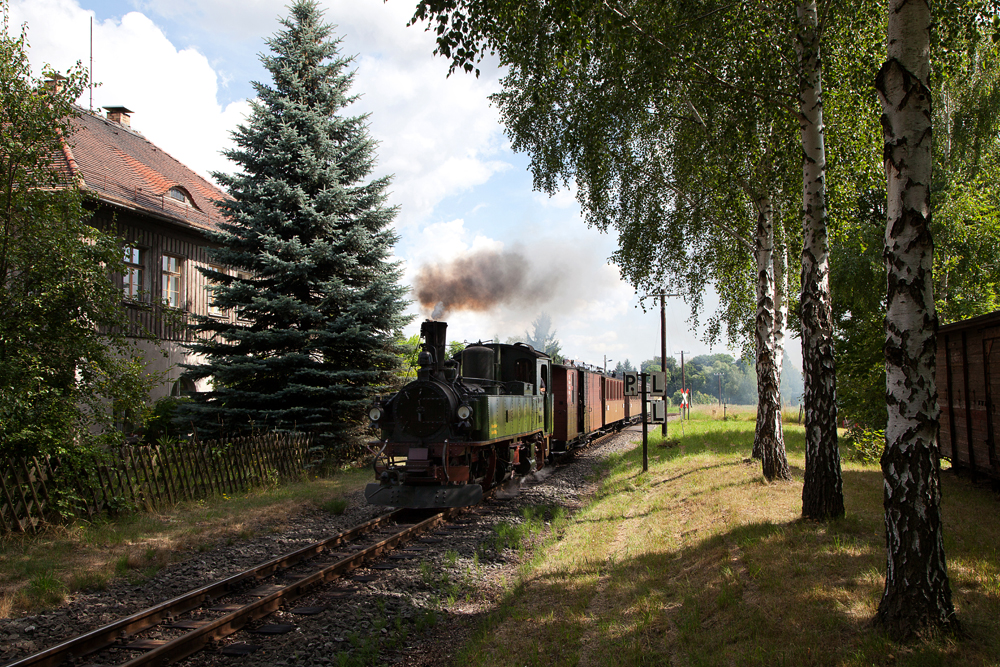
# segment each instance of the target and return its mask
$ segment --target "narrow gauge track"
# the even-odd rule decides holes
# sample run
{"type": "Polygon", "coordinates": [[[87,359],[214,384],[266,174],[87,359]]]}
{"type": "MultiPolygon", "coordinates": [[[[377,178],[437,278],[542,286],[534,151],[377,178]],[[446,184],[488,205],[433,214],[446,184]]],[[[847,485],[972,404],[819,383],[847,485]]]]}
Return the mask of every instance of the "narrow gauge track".
{"type": "MultiPolygon", "coordinates": [[[[58,667],[80,663],[83,659],[101,654],[102,664],[116,664],[122,667],[137,667],[141,665],[167,665],[185,658],[290,604],[314,589],[374,560],[388,551],[454,518],[468,508],[455,508],[431,515],[411,510],[398,510],[378,517],[348,530],[126,617],[32,655],[7,663],[4,667],[58,667]],[[394,526],[399,530],[365,547],[349,544],[365,535],[394,526]],[[257,598],[251,602],[226,604],[220,601],[227,597],[257,598]],[[358,550],[350,555],[334,552],[337,547],[358,550]],[[268,584],[264,581],[275,576],[285,578],[285,582],[268,584]],[[180,618],[192,611],[201,616],[194,621],[180,618]],[[399,524],[415,516],[427,517],[417,523],[399,524]],[[167,639],[144,637],[151,634],[171,637],[167,639]]],[[[621,431],[615,430],[590,438],[586,443],[556,456],[555,463],[562,465],[572,462],[576,452],[598,445],[621,431]]]]}
{"type": "Polygon", "coordinates": [[[55,667],[78,663],[83,658],[100,652],[122,667],[138,667],[142,665],[167,665],[192,655],[206,646],[236,632],[252,621],[259,620],[308,593],[317,586],[327,583],[460,514],[462,509],[450,509],[433,515],[416,523],[400,523],[415,514],[412,510],[399,510],[383,515],[343,532],[216,582],[197,589],[27,657],[8,663],[5,667],[55,667]],[[374,532],[392,527],[397,529],[368,547],[348,544],[374,532]],[[284,583],[260,585],[263,580],[282,574],[297,577],[284,583]],[[178,618],[196,610],[215,617],[184,621],[178,618]],[[255,597],[253,602],[218,603],[225,597],[255,597]],[[141,638],[137,635],[160,631],[172,639],[141,638]],[[336,553],[332,548],[344,546],[357,549],[353,554],[336,553]],[[324,555],[336,558],[331,562],[314,562],[324,555]]]}

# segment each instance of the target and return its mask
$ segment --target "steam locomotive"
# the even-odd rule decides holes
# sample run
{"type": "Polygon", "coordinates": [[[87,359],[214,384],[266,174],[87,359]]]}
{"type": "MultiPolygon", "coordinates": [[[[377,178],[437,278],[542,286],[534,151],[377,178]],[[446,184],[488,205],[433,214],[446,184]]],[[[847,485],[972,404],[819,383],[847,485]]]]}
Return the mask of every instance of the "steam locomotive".
{"type": "Polygon", "coordinates": [[[376,401],[368,415],[380,434],[380,439],[369,443],[378,451],[374,464],[377,481],[366,486],[365,495],[370,504],[415,508],[440,508],[472,505],[481,501],[485,491],[515,476],[523,476],[542,468],[553,453],[564,452],[638,418],[641,407],[637,398],[624,397],[623,382],[590,368],[553,363],[550,357],[526,344],[477,343],[446,359],[446,322],[426,320],[421,326],[422,349],[418,358],[418,377],[395,394],[376,401]]]}

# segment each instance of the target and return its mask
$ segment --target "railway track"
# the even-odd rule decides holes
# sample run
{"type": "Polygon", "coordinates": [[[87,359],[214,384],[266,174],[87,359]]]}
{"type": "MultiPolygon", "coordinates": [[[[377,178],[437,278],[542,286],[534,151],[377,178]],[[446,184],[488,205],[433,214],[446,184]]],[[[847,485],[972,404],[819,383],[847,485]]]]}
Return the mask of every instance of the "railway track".
{"type": "MultiPolygon", "coordinates": [[[[192,655],[281,609],[297,614],[292,605],[296,600],[337,579],[458,516],[464,508],[444,511],[430,515],[400,510],[383,515],[348,530],[156,605],[29,656],[7,663],[4,667],[62,667],[66,665],[94,664],[136,667],[143,665],[168,665],[192,655]],[[414,515],[421,519],[413,523],[414,515]]],[[[618,433],[613,431],[598,436],[558,457],[560,463],[569,463],[579,451],[599,444],[618,433]]],[[[300,613],[318,613],[318,608],[303,608],[300,613]]],[[[223,651],[238,651],[241,645],[229,645],[223,651]]]]}
{"type": "MultiPolygon", "coordinates": [[[[317,587],[332,581],[435,528],[459,514],[460,508],[436,513],[415,523],[401,523],[414,516],[413,511],[399,510],[383,515],[346,531],[154,606],[27,657],[8,663],[4,667],[54,667],[80,663],[81,659],[100,657],[101,663],[132,667],[172,664],[238,631],[245,626],[291,604],[317,587]],[[344,549],[354,553],[342,553],[334,549],[344,549]]],[[[317,613],[309,607],[300,613],[317,613]]]]}

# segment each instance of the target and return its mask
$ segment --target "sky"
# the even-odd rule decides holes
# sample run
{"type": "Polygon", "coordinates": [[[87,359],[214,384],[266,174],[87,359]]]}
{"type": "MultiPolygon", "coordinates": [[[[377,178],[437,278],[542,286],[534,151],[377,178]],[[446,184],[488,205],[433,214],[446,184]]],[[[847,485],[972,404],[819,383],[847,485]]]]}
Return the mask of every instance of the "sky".
{"type": "MultiPolygon", "coordinates": [[[[433,55],[434,38],[422,25],[406,27],[415,5],[414,0],[321,0],[327,21],[337,26],[342,55],[354,56],[354,93],[361,96],[346,112],[352,115],[369,114],[370,133],[379,143],[376,176],[393,175],[389,203],[398,206],[396,257],[403,262],[404,283],[412,287],[422,268],[465,258],[500,254],[523,262],[533,298],[516,297],[482,311],[453,310],[447,314],[449,340],[469,341],[522,336],[542,313],[549,314],[565,357],[599,366],[629,359],[635,365],[660,353],[659,305],[647,298],[645,313],[639,298],[608,259],[617,247],[617,238],[586,226],[573,192],[565,189],[552,197],[533,191],[528,156],[513,152],[488,95],[499,90],[500,71],[495,62],[483,63],[480,78],[467,74],[447,75],[448,61],[433,55]]],[[[131,127],[203,176],[236,170],[219,152],[230,145],[230,134],[245,117],[255,92],[251,82],[271,83],[259,59],[287,10],[284,0],[10,0],[11,32],[26,22],[33,70],[39,75],[44,63],[63,73],[78,61],[89,67],[91,24],[93,20],[93,108],[122,105],[132,110],[131,127]]],[[[667,356],[685,351],[685,357],[728,350],[717,345],[712,351],[688,322],[690,311],[680,298],[667,299],[667,356]]],[[[416,317],[404,333],[413,335],[430,312],[414,303],[410,310],[416,317]]],[[[79,105],[91,107],[91,92],[85,92],[79,105]]],[[[789,341],[789,353],[798,358],[796,341],[789,341]]],[[[710,296],[705,302],[710,309],[718,300],[710,296]]]]}

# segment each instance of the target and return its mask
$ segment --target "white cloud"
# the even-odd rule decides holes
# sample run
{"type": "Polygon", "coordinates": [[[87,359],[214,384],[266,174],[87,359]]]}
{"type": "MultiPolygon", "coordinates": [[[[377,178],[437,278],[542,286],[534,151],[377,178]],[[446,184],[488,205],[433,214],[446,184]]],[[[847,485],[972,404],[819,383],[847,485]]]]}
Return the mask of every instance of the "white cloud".
{"type": "MultiPolygon", "coordinates": [[[[420,26],[405,27],[413,12],[412,3],[380,0],[329,0],[324,3],[327,21],[337,25],[336,34],[343,36],[342,55],[357,55],[354,91],[362,97],[347,112],[352,114],[370,113],[370,131],[379,144],[377,175],[394,174],[390,203],[400,205],[399,228],[422,225],[442,199],[486,183],[495,174],[511,168],[503,153],[505,145],[496,110],[490,107],[487,96],[498,89],[498,75],[485,66],[482,78],[459,74],[447,78],[447,61],[432,55],[435,37],[420,26]]],[[[287,15],[285,0],[144,0],[138,5],[151,14],[165,19],[216,27],[225,38],[247,41],[269,36],[279,29],[277,17],[287,15]]]]}
{"type": "MultiPolygon", "coordinates": [[[[483,249],[522,248],[532,260],[559,274],[544,302],[525,308],[514,304],[489,313],[453,313],[449,338],[507,337],[523,333],[543,309],[550,313],[566,354],[595,364],[605,355],[639,361],[658,353],[659,317],[636,310],[633,291],[606,262],[615,240],[584,227],[571,189],[561,191],[553,198],[531,193],[530,177],[511,167],[523,168],[523,157],[513,155],[487,95],[499,89],[499,70],[487,63],[480,78],[460,73],[447,78],[447,61],[432,55],[435,37],[420,26],[405,28],[415,4],[401,0],[326,0],[327,20],[338,25],[344,55],[358,54],[354,92],[362,96],[349,114],[370,112],[371,134],[380,142],[378,174],[394,173],[390,203],[400,205],[398,254],[406,261],[404,282],[411,282],[420,264],[483,249]]],[[[202,173],[231,169],[219,154],[249,106],[243,99],[224,106],[218,102],[226,78],[239,77],[222,94],[233,100],[249,78],[269,81],[252,54],[266,49],[262,41],[280,28],[276,18],[287,14],[287,0],[118,0],[119,13],[113,14],[116,0],[104,0],[100,6],[118,19],[94,22],[95,76],[105,84],[94,92],[94,106],[124,105],[134,110],[133,126],[172,155],[202,173]]],[[[37,72],[44,61],[64,70],[78,60],[87,64],[91,11],[80,7],[93,0],[11,0],[12,25],[28,21],[32,61],[37,72]]],[[[670,339],[697,353],[705,349],[686,331],[684,307],[670,305],[670,339]]]]}
{"type": "MultiPolygon", "coordinates": [[[[153,22],[139,12],[125,14],[120,21],[94,22],[94,79],[102,84],[93,91],[94,108],[116,104],[133,110],[132,127],[207,178],[211,170],[231,170],[230,164],[219,151],[230,143],[229,133],[243,118],[248,106],[244,101],[222,108],[217,102],[218,78],[205,57],[193,49],[176,49],[153,22]]],[[[63,71],[82,58],[89,60],[89,29],[92,12],[84,10],[73,0],[14,0],[10,9],[14,20],[28,22],[31,47],[29,54],[35,71],[39,72],[43,62],[63,71]]],[[[89,92],[80,101],[82,106],[89,106],[89,92]]]]}
{"type": "Polygon", "coordinates": [[[566,209],[573,209],[578,208],[579,204],[576,199],[576,192],[577,188],[574,185],[568,188],[562,188],[551,196],[542,192],[534,192],[534,200],[540,205],[545,208],[566,209]]]}

